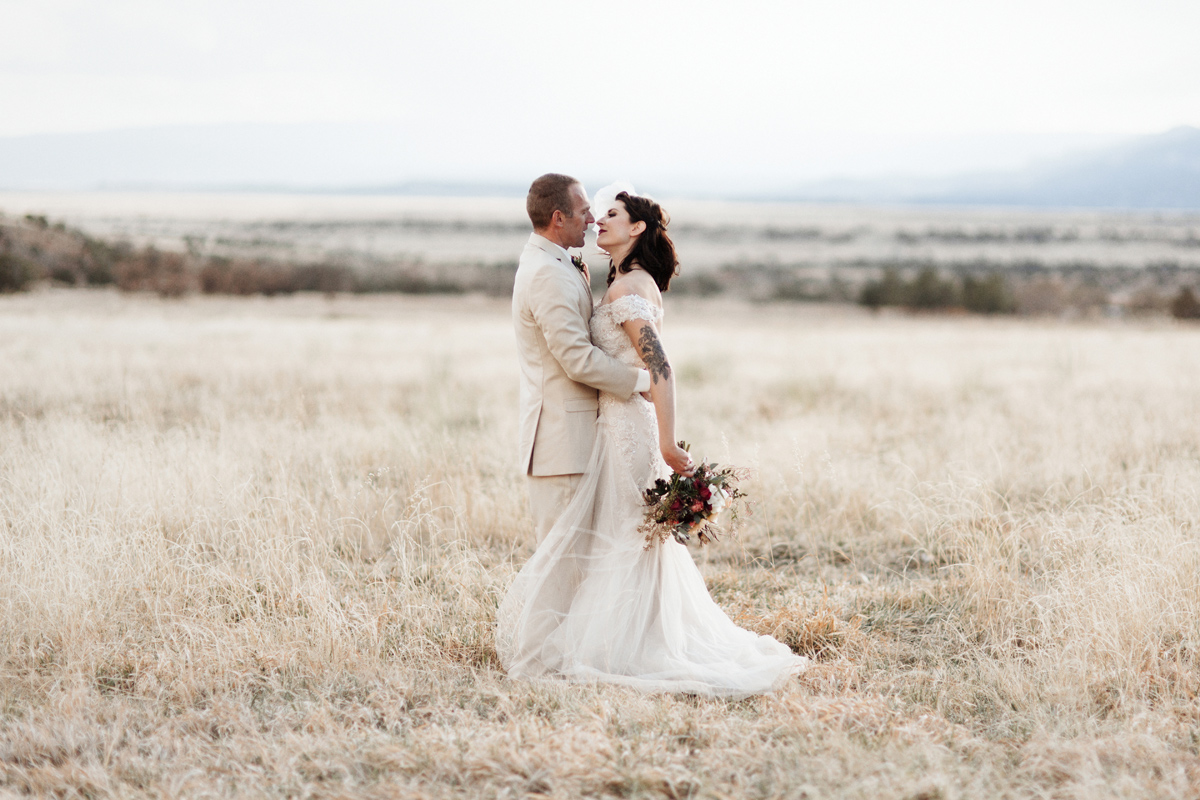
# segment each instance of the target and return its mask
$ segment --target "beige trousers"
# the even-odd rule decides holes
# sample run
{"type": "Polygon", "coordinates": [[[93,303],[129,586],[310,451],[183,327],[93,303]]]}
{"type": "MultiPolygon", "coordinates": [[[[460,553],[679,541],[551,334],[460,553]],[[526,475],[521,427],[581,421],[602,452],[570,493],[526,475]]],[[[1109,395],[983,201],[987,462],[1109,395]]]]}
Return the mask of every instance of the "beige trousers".
{"type": "Polygon", "coordinates": [[[527,476],[530,508],[534,520],[538,546],[540,545],[570,501],[582,478],[582,474],[569,474],[550,476],[527,476]]]}

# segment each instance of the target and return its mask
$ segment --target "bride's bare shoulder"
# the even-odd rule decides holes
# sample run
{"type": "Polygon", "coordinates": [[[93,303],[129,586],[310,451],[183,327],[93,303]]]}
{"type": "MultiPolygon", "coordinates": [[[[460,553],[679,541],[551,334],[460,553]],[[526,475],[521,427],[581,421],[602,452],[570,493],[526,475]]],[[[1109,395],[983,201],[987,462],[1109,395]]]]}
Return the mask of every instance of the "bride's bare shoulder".
{"type": "Polygon", "coordinates": [[[619,273],[604,296],[603,303],[610,303],[620,298],[631,294],[640,296],[660,308],[662,307],[662,297],[657,285],[652,277],[642,269],[636,269],[626,273],[619,273]]]}

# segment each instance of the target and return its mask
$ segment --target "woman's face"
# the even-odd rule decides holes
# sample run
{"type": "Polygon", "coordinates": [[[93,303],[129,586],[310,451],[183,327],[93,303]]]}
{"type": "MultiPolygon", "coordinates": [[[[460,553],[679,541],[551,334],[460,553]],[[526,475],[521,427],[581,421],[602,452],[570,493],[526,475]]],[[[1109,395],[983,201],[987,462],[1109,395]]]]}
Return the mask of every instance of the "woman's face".
{"type": "Polygon", "coordinates": [[[633,242],[645,229],[645,222],[632,222],[623,201],[617,200],[611,209],[596,220],[598,232],[597,247],[609,252],[615,247],[626,250],[631,247],[633,242]]]}

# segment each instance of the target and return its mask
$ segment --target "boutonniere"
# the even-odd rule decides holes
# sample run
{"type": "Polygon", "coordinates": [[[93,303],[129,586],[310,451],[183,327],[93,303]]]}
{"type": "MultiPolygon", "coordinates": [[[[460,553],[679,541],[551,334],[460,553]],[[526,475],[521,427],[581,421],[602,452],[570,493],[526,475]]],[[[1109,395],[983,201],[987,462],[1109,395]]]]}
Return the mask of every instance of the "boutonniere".
{"type": "Polygon", "coordinates": [[[571,257],[571,262],[574,267],[582,273],[586,270],[586,265],[581,256],[573,255],[571,257]]]}

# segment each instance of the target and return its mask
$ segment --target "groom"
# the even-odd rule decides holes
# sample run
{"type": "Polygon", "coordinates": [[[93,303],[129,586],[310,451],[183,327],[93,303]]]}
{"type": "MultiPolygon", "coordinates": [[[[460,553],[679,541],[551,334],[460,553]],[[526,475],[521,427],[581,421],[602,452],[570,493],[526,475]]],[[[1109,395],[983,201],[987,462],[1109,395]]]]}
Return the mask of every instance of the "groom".
{"type": "Polygon", "coordinates": [[[520,370],[519,431],[520,467],[528,477],[529,498],[539,545],[572,497],[592,451],[598,407],[598,389],[625,398],[650,389],[650,374],[607,356],[591,343],[589,325],[594,305],[586,265],[576,267],[566,248],[583,247],[586,228],[594,221],[582,183],[570,177],[551,173],[533,181],[525,205],[534,230],[523,250],[514,282],[513,313],[520,370]]]}

